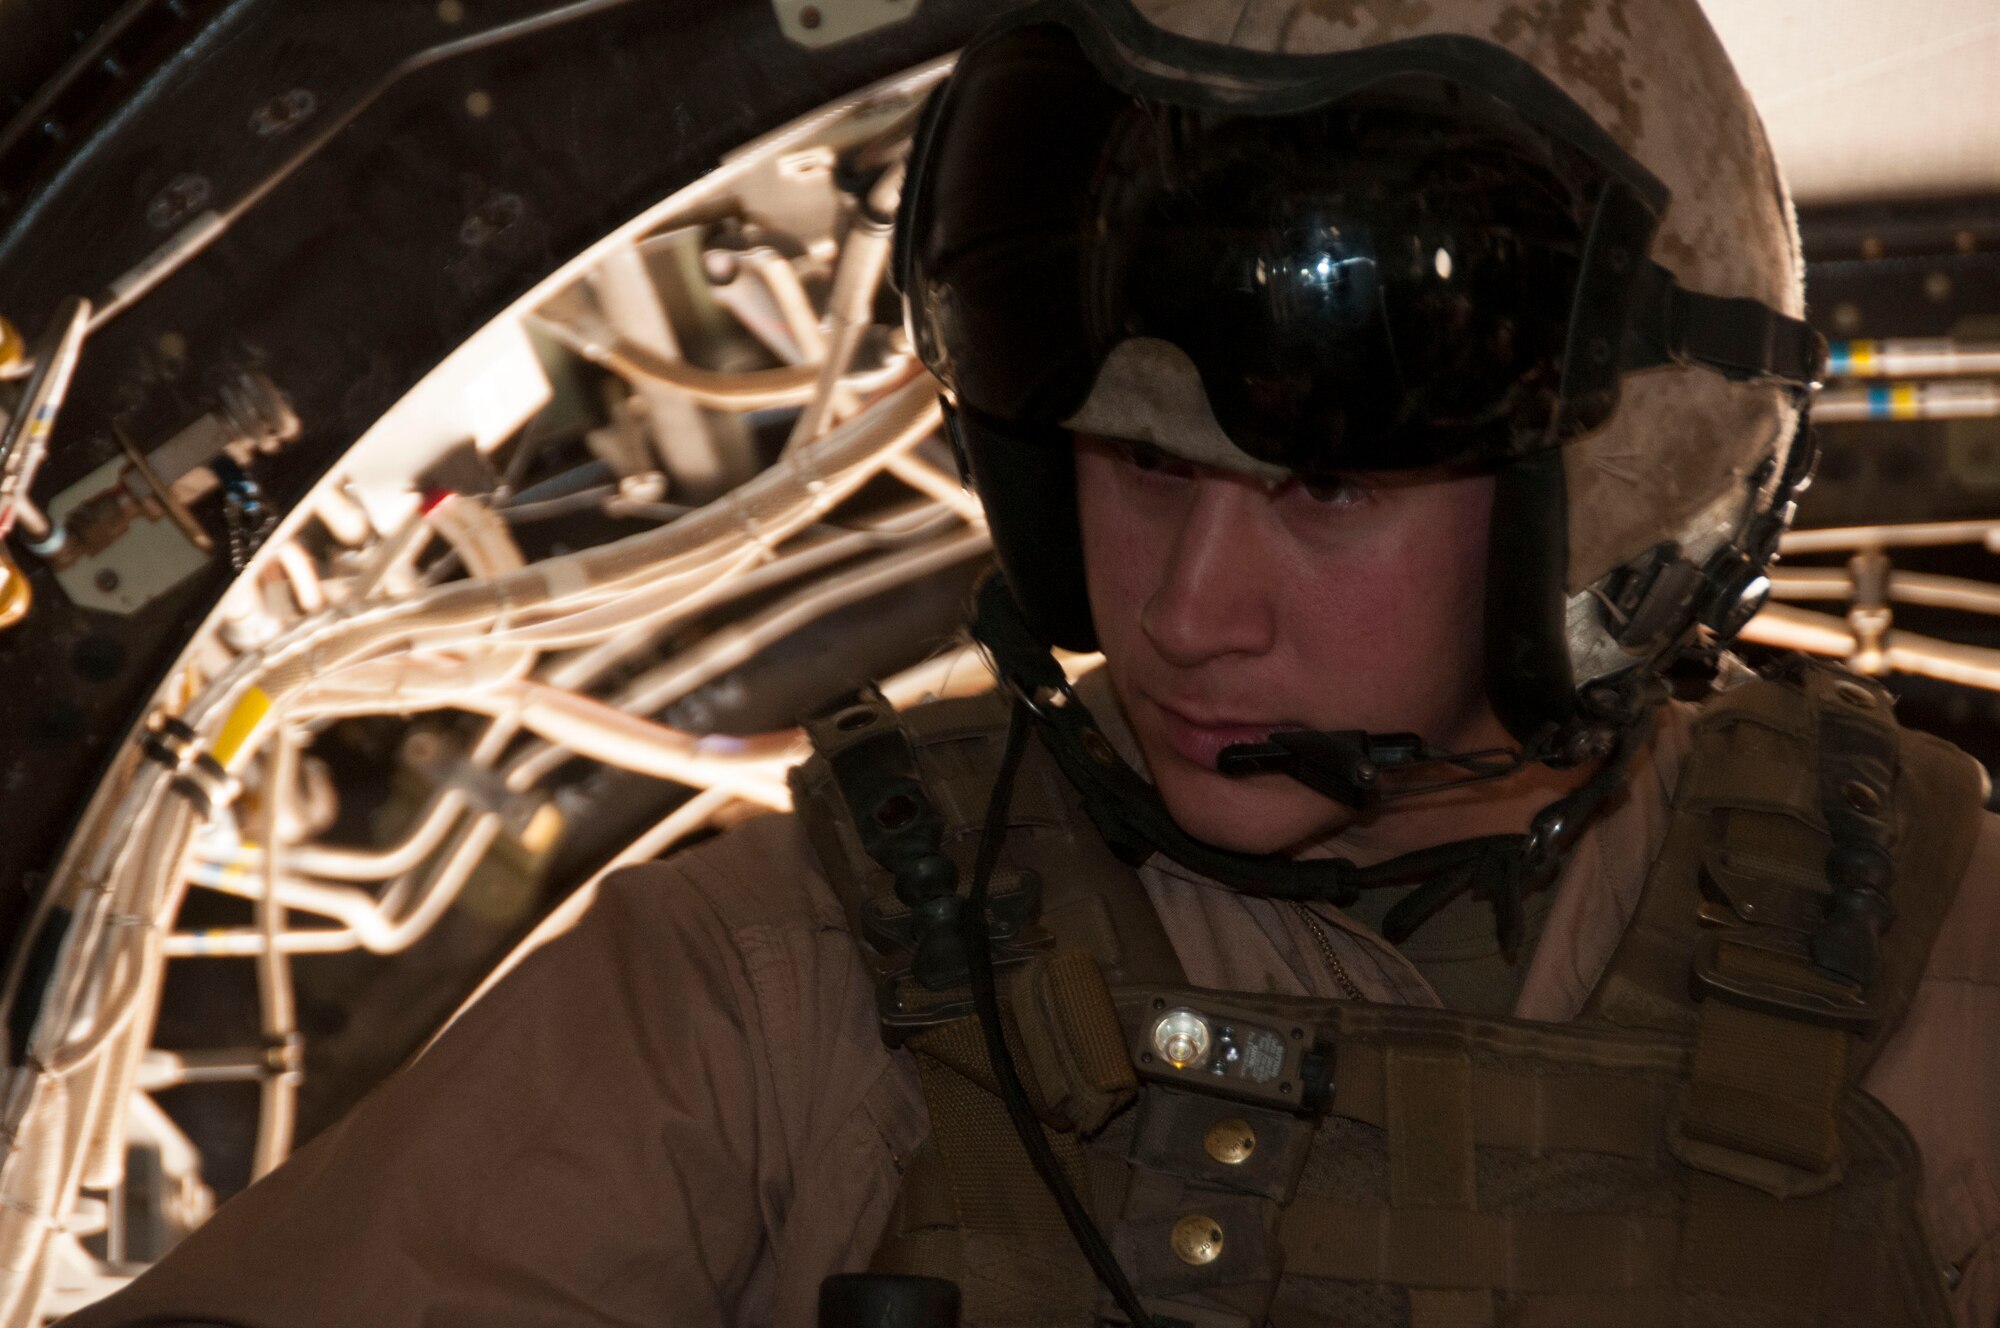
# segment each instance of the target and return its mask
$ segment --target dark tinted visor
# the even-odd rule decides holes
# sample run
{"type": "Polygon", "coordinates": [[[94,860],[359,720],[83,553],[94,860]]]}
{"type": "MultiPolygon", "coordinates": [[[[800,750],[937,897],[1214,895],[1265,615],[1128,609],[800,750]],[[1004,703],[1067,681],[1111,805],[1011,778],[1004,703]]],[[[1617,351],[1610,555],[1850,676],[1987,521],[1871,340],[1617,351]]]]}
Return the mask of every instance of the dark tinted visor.
{"type": "MultiPolygon", "coordinates": [[[[1385,56],[1321,58],[1318,83],[1265,99],[1107,64],[1091,32],[1044,20],[1006,29],[971,46],[931,109],[917,147],[902,217],[899,269],[920,354],[965,406],[1006,422],[1055,426],[1079,409],[1110,349],[1131,337],[1163,338],[1191,357],[1221,428],[1247,454],[1306,474],[1502,462],[1560,444],[1604,421],[1615,404],[1633,274],[1644,262],[1665,190],[1627,158],[1606,165],[1606,141],[1581,146],[1477,80],[1423,66],[1439,50],[1463,66],[1467,40],[1403,43],[1385,56]]],[[[1562,95],[1498,47],[1483,47],[1498,71],[1489,84],[1562,95]]]]}
{"type": "Polygon", "coordinates": [[[1250,456],[1307,473],[1501,461],[1552,445],[1595,419],[1563,417],[1562,388],[1570,315],[1605,173],[1492,96],[1425,72],[1394,73],[1319,107],[1270,115],[1137,97],[1107,83],[1066,28],[1044,23],[1008,31],[969,51],[931,130],[908,276],[922,353],[966,406],[1008,421],[1054,425],[1079,408],[1109,350],[1129,337],[1158,337],[1192,358],[1221,429],[1250,456]]]}

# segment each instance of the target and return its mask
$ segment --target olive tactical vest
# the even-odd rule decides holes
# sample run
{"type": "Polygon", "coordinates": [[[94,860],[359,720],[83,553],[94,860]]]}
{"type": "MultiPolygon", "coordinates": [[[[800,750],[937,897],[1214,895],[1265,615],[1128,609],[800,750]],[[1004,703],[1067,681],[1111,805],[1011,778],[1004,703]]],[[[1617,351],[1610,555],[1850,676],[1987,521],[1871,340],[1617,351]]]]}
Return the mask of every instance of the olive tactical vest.
{"type": "MultiPolygon", "coordinates": [[[[1578,1021],[1557,1025],[1390,1005],[1191,989],[1136,873],[1101,842],[1047,751],[1032,742],[1018,773],[988,910],[1008,1041],[1055,1153],[1156,1319],[1201,1328],[1289,1325],[1576,1328],[1604,1325],[1948,1325],[1947,1294],[1918,1216],[1916,1148],[1900,1122],[1856,1084],[1905,1009],[1970,854],[1981,805],[1977,767],[1946,743],[1896,727],[1881,689],[1816,664],[1720,693],[1698,716],[1666,836],[1626,933],[1578,1021]]],[[[872,1270],[943,1277],[960,1284],[968,1326],[1121,1323],[1009,1124],[966,992],[939,956],[920,953],[883,834],[928,817],[961,882],[968,881],[1007,717],[999,697],[937,703],[900,716],[871,694],[810,726],[818,754],[793,777],[798,810],[873,970],[885,1039],[916,1054],[933,1134],[911,1161],[872,1270]]]]}

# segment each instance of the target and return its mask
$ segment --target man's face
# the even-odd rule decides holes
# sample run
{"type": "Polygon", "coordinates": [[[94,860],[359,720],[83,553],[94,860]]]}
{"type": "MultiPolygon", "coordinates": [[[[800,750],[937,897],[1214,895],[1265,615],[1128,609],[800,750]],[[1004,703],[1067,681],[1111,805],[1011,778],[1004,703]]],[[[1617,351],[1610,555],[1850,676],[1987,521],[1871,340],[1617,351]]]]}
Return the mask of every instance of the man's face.
{"type": "Polygon", "coordinates": [[[1416,732],[1437,748],[1463,750],[1505,742],[1484,695],[1481,656],[1483,591],[1493,483],[1490,476],[1310,487],[1293,480],[1274,488],[1233,473],[1192,465],[1144,446],[1079,435],[1076,450],[1079,512],[1092,614],[1110,678],[1168,808],[1185,830],[1219,846],[1252,852],[1279,851],[1342,828],[1353,812],[1281,774],[1226,778],[1213,767],[1219,750],[1284,727],[1416,732]]]}

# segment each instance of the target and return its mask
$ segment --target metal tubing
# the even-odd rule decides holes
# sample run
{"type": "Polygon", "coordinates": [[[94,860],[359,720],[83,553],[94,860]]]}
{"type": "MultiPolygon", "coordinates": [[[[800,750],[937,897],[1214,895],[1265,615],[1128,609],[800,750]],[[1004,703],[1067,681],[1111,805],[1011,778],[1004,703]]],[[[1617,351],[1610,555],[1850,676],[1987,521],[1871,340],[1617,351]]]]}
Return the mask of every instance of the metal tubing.
{"type": "Polygon", "coordinates": [[[984,510],[979,498],[956,479],[943,473],[915,454],[905,454],[891,459],[887,467],[890,473],[907,485],[937,502],[968,523],[983,524],[985,520],[984,510]]]}
{"type": "MultiPolygon", "coordinates": [[[[828,307],[826,347],[814,391],[788,437],[787,448],[794,449],[821,435],[832,423],[838,389],[872,321],[874,302],[892,247],[891,226],[865,211],[857,220],[843,246],[828,307]]],[[[892,198],[899,193],[903,167],[897,163],[884,174],[892,198]]],[[[894,215],[893,200],[887,213],[879,215],[894,215]]]]}
{"type": "MultiPolygon", "coordinates": [[[[613,697],[610,703],[626,714],[651,714],[828,613],[989,550],[990,538],[982,528],[964,532],[926,547],[885,556],[819,582],[738,623],[713,634],[697,646],[633,680],[613,697]]],[[[525,752],[508,767],[505,777],[509,789],[522,790],[533,786],[569,759],[571,753],[559,744],[548,743],[525,752]]]]}
{"type": "Polygon", "coordinates": [[[1984,544],[1991,552],[2000,552],[2000,521],[1991,519],[1842,527],[1789,531],[1781,538],[1780,553],[1787,556],[1851,552],[1863,548],[1923,547],[1970,543],[1984,544]]]}
{"type": "Polygon", "coordinates": [[[1903,383],[1821,389],[1810,410],[1814,423],[1992,418],[2000,415],[2000,383],[1983,380],[1903,383]]]}
{"type": "Polygon", "coordinates": [[[1843,600],[1851,596],[1853,588],[1852,579],[1845,568],[1791,567],[1774,566],[1767,570],[1774,597],[1781,599],[1828,599],[1843,600]]]}
{"type": "Polygon", "coordinates": [[[670,359],[629,339],[613,336],[601,342],[562,322],[530,314],[527,320],[582,357],[628,379],[668,388],[684,394],[699,405],[740,412],[803,405],[812,399],[819,376],[818,367],[807,364],[770,369],[729,372],[704,369],[681,360],[670,359]]]}
{"type": "MultiPolygon", "coordinates": [[[[1890,601],[1979,613],[2000,614],[2000,586],[1971,579],[1891,569],[1888,575],[1887,590],[1890,601]]],[[[1856,586],[1848,570],[1832,568],[1772,568],[1770,572],[1774,595],[1781,599],[1846,600],[1854,596],[1856,586]]]]}
{"type": "Polygon", "coordinates": [[[272,1054],[288,1057],[261,1084],[261,1104],[251,1166],[252,1179],[268,1174],[290,1153],[294,1131],[300,1073],[289,1058],[296,1056],[297,1038],[296,1004],[289,958],[279,946],[278,938],[285,930],[285,906],[281,896],[284,812],[297,776],[298,737],[282,717],[272,729],[263,793],[263,857],[260,893],[256,905],[258,927],[264,946],[256,961],[261,1031],[272,1054]]]}
{"type": "MultiPolygon", "coordinates": [[[[2000,650],[1968,646],[1897,630],[1886,639],[1882,653],[1883,671],[1913,674],[2000,692],[2000,650]]],[[[1773,604],[1761,611],[1740,634],[1745,641],[1847,659],[1855,653],[1857,641],[1845,622],[1829,615],[1773,604]]]]}
{"type": "Polygon", "coordinates": [[[773,301],[800,353],[798,362],[816,366],[824,360],[826,353],[825,335],[797,272],[789,260],[768,246],[758,246],[738,254],[739,260],[754,271],[773,301]]]}
{"type": "Polygon", "coordinates": [[[1861,339],[1831,342],[1828,349],[1828,375],[1837,378],[1918,378],[1967,376],[1977,374],[2000,374],[2000,341],[1960,341],[1947,338],[1901,338],[1897,339],[1861,339]]]}
{"type": "MultiPolygon", "coordinates": [[[[64,301],[50,325],[37,342],[35,364],[18,407],[0,438],[0,537],[12,529],[20,514],[16,507],[21,498],[30,498],[33,482],[46,453],[48,442],[74,374],[90,318],[91,304],[78,296],[64,301]]],[[[41,533],[23,532],[42,543],[53,535],[38,509],[30,519],[41,526],[41,533]]]]}
{"type": "MultiPolygon", "coordinates": [[[[250,958],[266,953],[267,943],[261,929],[252,928],[208,929],[197,932],[175,932],[164,939],[163,954],[170,959],[215,958],[250,958]]],[[[280,935],[278,949],[286,955],[346,953],[363,947],[358,934],[346,928],[319,928],[288,931],[280,935]]]]}
{"type": "Polygon", "coordinates": [[[135,1087],[142,1093],[155,1093],[168,1088],[197,1083],[242,1082],[260,1079],[268,1072],[269,1062],[262,1048],[237,1048],[177,1051],[150,1049],[141,1056],[135,1087]]]}
{"type": "MultiPolygon", "coordinates": [[[[435,851],[449,829],[453,819],[466,803],[463,789],[447,784],[434,791],[414,820],[410,832],[395,844],[375,850],[351,849],[317,845],[297,845],[287,853],[287,864],[301,876],[353,881],[381,881],[413,870],[435,851]]],[[[232,851],[203,856],[204,863],[216,872],[262,871],[262,848],[243,845],[232,851]]],[[[222,889],[215,879],[197,876],[196,884],[222,889]]],[[[293,902],[290,907],[306,907],[293,902]]]]}

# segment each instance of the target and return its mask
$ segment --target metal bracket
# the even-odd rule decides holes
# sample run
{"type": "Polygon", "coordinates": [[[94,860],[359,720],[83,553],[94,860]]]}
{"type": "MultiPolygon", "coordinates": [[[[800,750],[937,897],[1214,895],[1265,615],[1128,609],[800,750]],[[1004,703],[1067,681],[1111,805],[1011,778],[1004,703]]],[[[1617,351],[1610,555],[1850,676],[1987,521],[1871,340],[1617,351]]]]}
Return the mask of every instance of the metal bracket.
{"type": "Polygon", "coordinates": [[[799,45],[811,48],[831,46],[906,20],[914,15],[922,0],[773,0],[780,27],[786,37],[799,45]]]}

